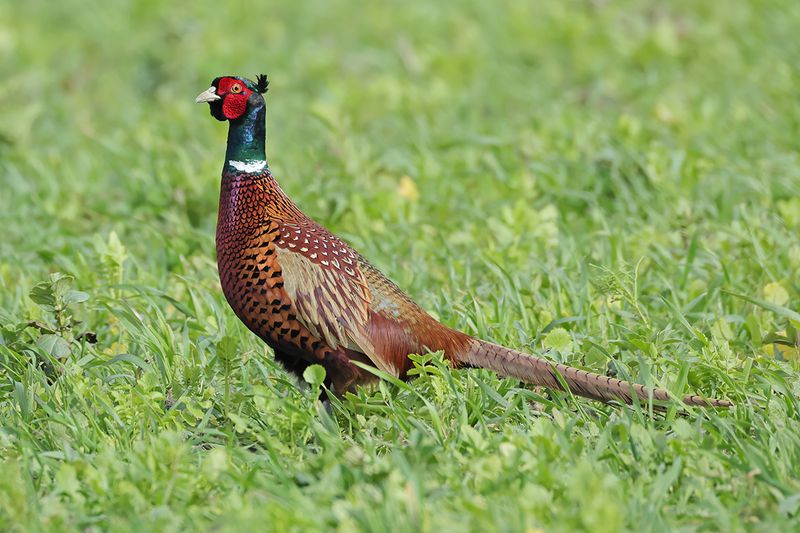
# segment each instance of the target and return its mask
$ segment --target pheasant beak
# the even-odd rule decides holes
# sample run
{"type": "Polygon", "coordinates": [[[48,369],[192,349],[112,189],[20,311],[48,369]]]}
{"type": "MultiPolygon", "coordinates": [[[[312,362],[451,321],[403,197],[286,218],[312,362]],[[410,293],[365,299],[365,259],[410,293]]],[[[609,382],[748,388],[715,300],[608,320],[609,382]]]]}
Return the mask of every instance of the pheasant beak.
{"type": "Polygon", "coordinates": [[[213,102],[222,98],[216,94],[216,87],[212,86],[205,91],[201,93],[196,97],[195,102],[200,103],[213,102]]]}

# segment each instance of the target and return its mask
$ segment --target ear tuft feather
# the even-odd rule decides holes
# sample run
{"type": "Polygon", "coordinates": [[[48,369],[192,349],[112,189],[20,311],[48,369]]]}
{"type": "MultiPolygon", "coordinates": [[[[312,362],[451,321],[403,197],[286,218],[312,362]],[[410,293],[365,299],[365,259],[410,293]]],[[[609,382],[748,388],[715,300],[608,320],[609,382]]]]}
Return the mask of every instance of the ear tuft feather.
{"type": "Polygon", "coordinates": [[[269,82],[266,74],[260,74],[256,76],[256,91],[262,94],[267,93],[268,89],[269,82]]]}

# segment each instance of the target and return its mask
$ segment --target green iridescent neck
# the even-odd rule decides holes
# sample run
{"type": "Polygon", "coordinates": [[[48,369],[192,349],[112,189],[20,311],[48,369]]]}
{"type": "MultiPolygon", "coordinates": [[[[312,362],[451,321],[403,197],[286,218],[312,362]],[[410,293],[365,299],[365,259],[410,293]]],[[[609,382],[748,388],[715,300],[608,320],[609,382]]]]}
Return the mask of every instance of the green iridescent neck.
{"type": "Polygon", "coordinates": [[[263,102],[256,106],[249,108],[243,116],[230,122],[227,145],[226,158],[226,169],[242,170],[242,166],[249,167],[261,166],[266,169],[265,140],[266,131],[265,120],[265,105],[263,102]]]}

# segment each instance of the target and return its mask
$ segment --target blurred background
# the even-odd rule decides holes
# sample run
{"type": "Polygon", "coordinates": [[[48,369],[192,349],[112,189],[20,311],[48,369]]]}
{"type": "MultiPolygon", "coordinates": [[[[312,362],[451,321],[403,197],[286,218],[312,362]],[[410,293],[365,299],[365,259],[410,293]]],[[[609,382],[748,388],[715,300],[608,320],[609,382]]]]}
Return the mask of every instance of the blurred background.
{"type": "MultiPolygon", "coordinates": [[[[400,282],[434,306],[444,301],[429,292],[492,291],[469,276],[490,274],[482,260],[493,257],[526,280],[546,273],[543,285],[590,262],[613,268],[650,256],[669,255],[668,249],[698,235],[713,253],[733,259],[764,247],[789,269],[799,264],[797,246],[789,246],[798,228],[798,70],[800,42],[796,38],[800,6],[790,1],[691,2],[557,1],[454,2],[445,7],[425,2],[237,2],[66,1],[0,5],[0,147],[2,191],[0,195],[0,278],[7,288],[24,287],[49,270],[76,271],[113,230],[130,250],[131,268],[158,261],[132,277],[162,287],[171,272],[209,279],[219,173],[224,155],[225,128],[192,100],[217,75],[269,73],[267,157],[276,177],[306,211],[340,232],[400,282]],[[741,249],[725,246],[731,224],[756,228],[777,214],[786,220],[755,240],[745,235],[741,249]],[[192,260],[201,261],[200,274],[192,271],[192,260]]],[[[773,267],[759,284],[790,279],[773,267]]],[[[6,291],[5,307],[17,307],[18,296],[6,291]]]]}

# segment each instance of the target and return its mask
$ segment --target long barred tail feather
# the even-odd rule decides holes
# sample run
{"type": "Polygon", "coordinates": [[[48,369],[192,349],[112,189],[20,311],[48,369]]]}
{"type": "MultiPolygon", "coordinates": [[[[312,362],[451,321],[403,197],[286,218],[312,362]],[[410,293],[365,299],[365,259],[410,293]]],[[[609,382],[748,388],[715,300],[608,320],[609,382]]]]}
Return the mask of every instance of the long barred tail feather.
{"type": "MultiPolygon", "coordinates": [[[[604,402],[617,401],[632,405],[632,394],[645,403],[651,398],[658,401],[667,401],[672,398],[666,390],[656,388],[649,389],[640,384],[636,384],[605,376],[550,361],[480,340],[475,339],[470,348],[458,361],[470,366],[490,369],[504,376],[517,378],[531,384],[559,390],[563,390],[559,374],[570,390],[574,394],[604,402]]],[[[686,395],[682,398],[684,405],[727,408],[734,405],[731,401],[716,399],[707,399],[697,395],[686,395]]]]}

